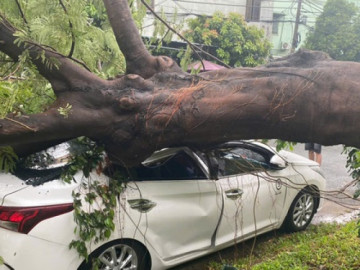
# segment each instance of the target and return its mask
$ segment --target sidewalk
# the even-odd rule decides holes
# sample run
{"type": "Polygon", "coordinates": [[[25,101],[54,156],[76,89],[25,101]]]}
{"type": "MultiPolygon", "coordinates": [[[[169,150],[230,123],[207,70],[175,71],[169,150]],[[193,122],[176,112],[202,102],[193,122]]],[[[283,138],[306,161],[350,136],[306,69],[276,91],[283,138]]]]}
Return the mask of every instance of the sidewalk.
{"type": "Polygon", "coordinates": [[[325,200],[322,207],[314,217],[312,221],[312,224],[326,223],[335,222],[340,223],[344,223],[354,219],[358,218],[360,213],[360,201],[358,205],[359,206],[353,206],[352,209],[342,206],[335,202],[327,200],[325,200]]]}

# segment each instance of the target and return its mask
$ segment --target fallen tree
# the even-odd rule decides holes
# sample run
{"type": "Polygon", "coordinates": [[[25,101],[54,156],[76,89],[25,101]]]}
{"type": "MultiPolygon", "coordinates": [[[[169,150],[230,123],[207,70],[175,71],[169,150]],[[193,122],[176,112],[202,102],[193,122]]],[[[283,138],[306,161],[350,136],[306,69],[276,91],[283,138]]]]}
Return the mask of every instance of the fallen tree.
{"type": "Polygon", "coordinates": [[[14,34],[17,30],[3,14],[0,20],[0,51],[17,61],[26,50],[40,74],[50,82],[56,96],[56,102],[43,113],[19,116],[9,115],[0,121],[0,145],[11,145],[20,156],[78,136],[86,136],[105,145],[106,151],[114,162],[130,165],[140,162],[156,149],[175,145],[204,146],[235,139],[276,138],[300,142],[311,141],[325,145],[342,144],[360,147],[359,132],[360,125],[357,117],[360,111],[360,63],[334,61],[322,52],[301,51],[267,65],[255,68],[228,69],[192,75],[183,72],[173,60],[165,56],[155,57],[149,54],[143,43],[133,20],[126,0],[103,0],[109,20],[119,46],[126,59],[126,74],[111,80],[101,79],[70,57],[65,56],[48,47],[29,41],[18,43],[14,34]],[[65,116],[58,111],[64,108],[68,108],[65,116]]]}

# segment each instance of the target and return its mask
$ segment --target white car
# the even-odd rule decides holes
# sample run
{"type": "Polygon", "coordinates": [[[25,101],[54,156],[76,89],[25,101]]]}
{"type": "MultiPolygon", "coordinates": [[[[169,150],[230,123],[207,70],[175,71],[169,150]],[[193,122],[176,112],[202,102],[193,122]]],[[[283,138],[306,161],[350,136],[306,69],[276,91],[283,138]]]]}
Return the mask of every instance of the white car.
{"type": "MultiPolygon", "coordinates": [[[[100,269],[166,269],[206,254],[211,253],[262,233],[282,227],[289,231],[300,231],[307,227],[320,204],[321,193],[325,188],[325,180],[317,163],[292,153],[284,151],[278,153],[266,145],[256,142],[235,141],[201,151],[185,147],[164,149],[156,152],[138,167],[128,171],[132,178],[119,198],[115,219],[116,228],[108,241],[91,244],[91,256],[100,260],[100,269]]],[[[14,174],[0,174],[0,255],[6,263],[0,269],[31,270],[51,269],[52,270],[91,269],[91,265],[83,260],[74,249],[69,250],[69,243],[75,238],[74,231],[73,202],[72,191],[79,187],[83,175],[79,172],[75,177],[79,181],[68,184],[59,179],[59,170],[66,162],[71,149],[71,143],[65,143],[48,152],[55,158],[54,165],[46,167],[32,164],[29,168],[18,168],[14,174]]],[[[94,172],[90,176],[103,182],[106,175],[99,176],[94,172]]]]}

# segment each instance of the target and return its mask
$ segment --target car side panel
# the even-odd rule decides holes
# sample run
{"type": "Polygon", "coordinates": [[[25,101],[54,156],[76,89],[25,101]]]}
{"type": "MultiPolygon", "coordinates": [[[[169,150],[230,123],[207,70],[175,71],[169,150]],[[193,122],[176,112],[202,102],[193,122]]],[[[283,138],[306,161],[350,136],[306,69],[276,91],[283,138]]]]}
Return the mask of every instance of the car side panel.
{"type": "Polygon", "coordinates": [[[264,174],[260,172],[256,175],[248,174],[227,177],[217,180],[223,191],[224,201],[224,208],[221,223],[217,235],[217,245],[236,240],[242,239],[255,234],[260,231],[272,229],[278,225],[281,211],[283,207],[285,192],[285,187],[282,186],[276,187],[276,181],[267,179],[264,174]],[[227,196],[227,190],[241,190],[242,195],[235,199],[232,199],[227,196]]]}
{"type": "Polygon", "coordinates": [[[294,200],[296,196],[301,190],[307,186],[315,186],[319,189],[320,193],[320,207],[322,203],[321,195],[322,197],[322,193],[326,188],[326,182],[324,178],[316,172],[307,166],[298,166],[290,164],[287,168],[287,172],[284,175],[282,179],[283,183],[287,186],[286,196],[284,204],[285,207],[280,219],[281,221],[281,225],[286,216],[291,204],[294,200]]]}
{"type": "Polygon", "coordinates": [[[146,213],[142,213],[135,209],[131,209],[128,205],[127,210],[133,221],[137,225],[140,232],[144,234],[146,241],[151,244],[163,260],[172,260],[190,253],[212,248],[213,242],[213,237],[219,220],[221,209],[221,194],[217,191],[217,187],[214,180],[204,180],[155,181],[151,181],[137,182],[127,188],[127,201],[142,198],[155,203],[155,207],[146,213]]]}

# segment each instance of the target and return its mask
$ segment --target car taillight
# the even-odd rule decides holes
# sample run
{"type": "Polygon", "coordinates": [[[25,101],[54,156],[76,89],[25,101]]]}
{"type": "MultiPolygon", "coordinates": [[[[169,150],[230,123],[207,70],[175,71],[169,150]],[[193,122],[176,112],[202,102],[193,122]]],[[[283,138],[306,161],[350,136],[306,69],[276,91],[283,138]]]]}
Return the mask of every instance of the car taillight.
{"type": "Polygon", "coordinates": [[[73,210],[73,206],[72,202],[67,204],[53,205],[47,206],[25,207],[10,207],[0,206],[0,227],[15,231],[26,234],[36,225],[43,220],[63,214],[64,214],[73,210]]]}

